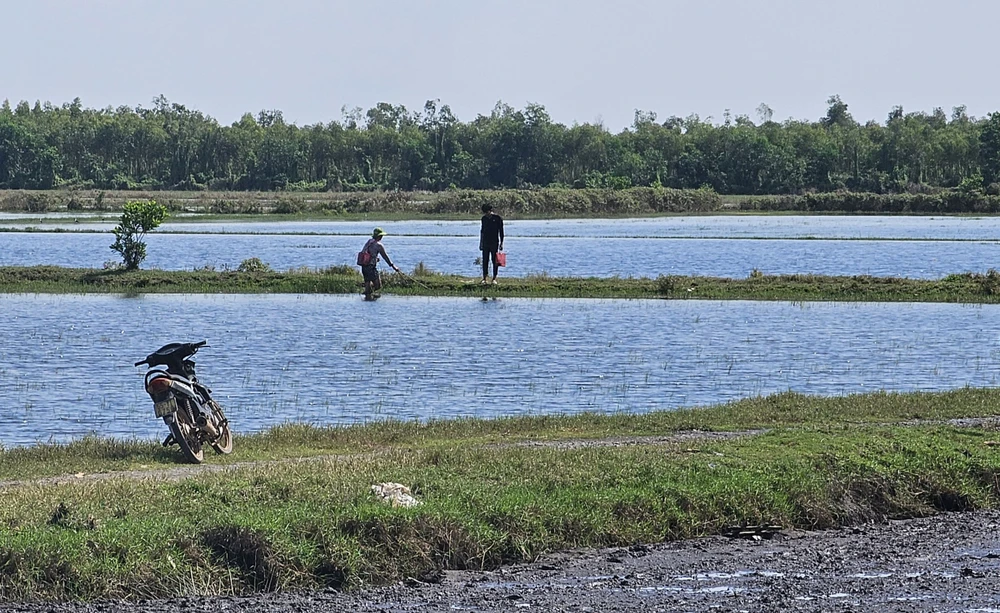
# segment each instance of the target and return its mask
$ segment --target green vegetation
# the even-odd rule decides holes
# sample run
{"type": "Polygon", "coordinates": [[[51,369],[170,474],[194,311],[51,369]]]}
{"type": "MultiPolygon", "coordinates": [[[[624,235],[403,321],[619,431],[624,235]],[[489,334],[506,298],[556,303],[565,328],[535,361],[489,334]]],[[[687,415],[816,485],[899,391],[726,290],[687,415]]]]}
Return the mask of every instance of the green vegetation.
{"type": "Polygon", "coordinates": [[[711,190],[685,190],[638,188],[626,190],[588,189],[576,190],[554,188],[535,190],[508,190],[488,191],[454,190],[438,193],[421,192],[321,193],[288,194],[221,192],[174,192],[32,191],[0,191],[0,210],[33,212],[60,211],[90,213],[120,210],[125,202],[138,197],[155,198],[172,212],[198,213],[198,217],[176,217],[173,222],[200,221],[221,217],[254,216],[255,221],[265,214],[283,220],[293,216],[300,218],[366,219],[373,214],[381,218],[442,218],[477,219],[484,204],[490,204],[510,218],[636,216],[676,213],[701,213],[722,210],[721,198],[711,190]]]}
{"type": "Polygon", "coordinates": [[[131,271],[138,270],[139,266],[146,256],[146,245],[143,240],[146,234],[160,225],[167,216],[166,208],[152,200],[147,201],[129,201],[123,207],[123,211],[119,223],[113,230],[115,241],[110,247],[122,256],[124,269],[131,271]]]}
{"type": "Polygon", "coordinates": [[[708,187],[721,194],[786,194],[848,190],[881,193],[919,192],[953,187],[965,192],[1000,192],[1000,113],[979,119],[968,116],[965,107],[924,113],[892,108],[884,122],[855,120],[839,96],[829,98],[827,114],[817,120],[773,121],[773,112],[762,103],[755,118],[724,115],[721,123],[693,115],[659,121],[655,113],[636,111],[633,125],[615,135],[599,124],[565,125],[553,122],[543,106],[533,103],[520,110],[500,102],[491,111],[468,122],[458,121],[447,105],[429,100],[419,112],[383,102],[366,111],[351,109],[341,119],[302,127],[287,123],[279,111],[261,111],[256,117],[248,113],[230,126],[159,96],[150,108],[87,109],[79,99],[62,105],[4,102],[0,107],[0,189],[46,189],[65,187],[130,190],[336,191],[485,189],[563,186],[573,188],[667,187],[681,189],[708,187]]]}
{"type": "Polygon", "coordinates": [[[821,193],[787,196],[729,197],[728,207],[743,212],[780,212],[864,214],[960,214],[964,213],[985,214],[1000,214],[1000,196],[986,194],[980,190],[966,190],[959,189],[924,193],[883,194],[850,192],[821,193]]]}
{"type": "MultiPolygon", "coordinates": [[[[499,286],[482,287],[478,278],[436,274],[420,262],[411,275],[395,273],[383,275],[385,294],[434,296],[569,298],[611,298],[822,301],[1000,303],[1000,273],[991,269],[986,274],[972,273],[955,274],[935,280],[863,276],[768,275],[755,271],[744,279],[685,276],[661,276],[657,278],[562,278],[537,275],[524,278],[502,278],[499,286]]],[[[48,266],[24,267],[0,267],[0,292],[7,293],[313,293],[341,294],[362,292],[362,280],[357,268],[352,266],[335,266],[322,270],[301,270],[277,272],[255,257],[242,262],[237,270],[216,271],[212,270],[178,271],[144,270],[137,271],[77,269],[48,266]]]]}
{"type": "Polygon", "coordinates": [[[45,215],[49,212],[78,212],[82,222],[104,213],[121,211],[127,202],[136,198],[154,198],[173,213],[193,213],[171,219],[175,223],[229,219],[281,221],[290,219],[365,220],[377,216],[379,220],[436,219],[474,219],[480,214],[482,205],[489,204],[509,219],[633,217],[679,214],[803,213],[808,214],[920,214],[925,215],[1000,214],[1000,197],[979,191],[944,190],[914,194],[884,194],[845,192],[774,196],[721,196],[709,189],[679,190],[666,188],[592,189],[543,188],[528,190],[451,190],[443,192],[327,192],[305,193],[245,192],[131,192],[87,190],[0,191],[0,211],[39,213],[30,223],[65,223],[65,219],[45,215]]]}
{"type": "Polygon", "coordinates": [[[328,586],[346,588],[410,578],[433,580],[443,569],[484,568],[533,559],[542,552],[566,548],[654,542],[718,533],[730,525],[772,524],[806,529],[998,506],[1000,458],[991,442],[996,433],[993,419],[944,422],[948,418],[991,418],[1000,399],[997,390],[965,389],[939,394],[875,394],[822,399],[789,393],[713,407],[638,415],[593,415],[404,423],[390,421],[346,428],[284,427],[238,439],[236,455],[211,459],[229,468],[211,471],[212,465],[169,472],[176,458],[155,443],[96,440],[0,451],[0,600],[140,598],[186,594],[226,594],[328,586]],[[423,504],[410,509],[386,507],[370,494],[370,485],[387,481],[407,484],[423,504]],[[139,472],[89,477],[84,473],[128,470],[139,472]],[[50,475],[69,475],[63,479],[37,480],[50,475]],[[705,434],[727,430],[741,435],[705,434]],[[672,437],[693,430],[704,434],[672,437]]]}

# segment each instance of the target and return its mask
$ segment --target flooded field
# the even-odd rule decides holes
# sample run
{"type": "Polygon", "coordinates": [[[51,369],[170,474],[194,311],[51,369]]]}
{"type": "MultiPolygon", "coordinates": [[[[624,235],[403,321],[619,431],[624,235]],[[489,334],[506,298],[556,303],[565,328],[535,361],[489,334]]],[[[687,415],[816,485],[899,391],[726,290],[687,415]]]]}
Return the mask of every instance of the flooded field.
{"type": "Polygon", "coordinates": [[[165,432],[142,389],[142,371],[131,364],[166,342],[208,339],[210,346],[198,354],[199,373],[223,401],[237,431],[249,432],[290,421],[324,424],[348,424],[388,418],[415,419],[607,412],[638,412],[710,404],[789,390],[827,396],[877,390],[926,391],[998,384],[1000,307],[941,304],[877,304],[669,301],[554,300],[385,297],[377,303],[365,303],[355,296],[153,295],[136,298],[88,295],[0,295],[4,323],[0,348],[0,414],[6,422],[0,440],[4,446],[70,440],[94,432],[122,437],[160,438],[165,432]]]}
{"type": "MultiPolygon", "coordinates": [[[[864,240],[761,238],[650,238],[518,235],[512,226],[506,244],[508,264],[502,275],[517,277],[544,274],[560,277],[655,277],[661,275],[700,275],[743,279],[755,269],[767,274],[867,275],[935,279],[954,273],[983,272],[1000,266],[1000,242],[988,240],[864,240]]],[[[365,235],[323,234],[202,234],[188,233],[154,233],[146,237],[148,255],[142,267],[167,270],[236,269],[243,260],[256,257],[278,271],[300,268],[320,269],[335,265],[353,265],[365,235]]],[[[0,266],[52,265],[74,267],[100,268],[107,262],[120,262],[120,256],[109,248],[114,238],[108,233],[78,233],[0,232],[0,266]]],[[[480,274],[477,235],[390,235],[383,241],[393,261],[409,272],[420,262],[436,272],[473,276],[480,274]]]]}
{"type": "MultiPolygon", "coordinates": [[[[650,238],[794,238],[857,239],[1000,240],[1000,217],[940,216],[912,216],[778,215],[699,215],[644,218],[600,219],[506,220],[511,237],[650,238]]],[[[479,219],[463,221],[428,220],[384,221],[374,217],[366,221],[251,221],[200,222],[195,215],[171,216],[158,232],[218,233],[368,235],[376,224],[394,236],[476,236],[479,229],[479,219]]],[[[74,213],[0,213],[0,228],[23,228],[32,227],[73,231],[112,231],[118,216],[110,213],[82,215],[74,213]]]]}

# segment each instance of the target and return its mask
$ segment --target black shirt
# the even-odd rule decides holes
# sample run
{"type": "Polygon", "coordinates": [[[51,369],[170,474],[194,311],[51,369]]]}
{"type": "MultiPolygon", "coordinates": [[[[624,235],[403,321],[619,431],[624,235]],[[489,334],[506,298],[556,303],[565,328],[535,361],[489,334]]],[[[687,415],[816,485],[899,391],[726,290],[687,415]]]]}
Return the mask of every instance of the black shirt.
{"type": "Polygon", "coordinates": [[[482,220],[480,242],[480,250],[490,252],[499,250],[499,245],[504,241],[503,219],[498,215],[491,212],[483,216],[482,220]]]}

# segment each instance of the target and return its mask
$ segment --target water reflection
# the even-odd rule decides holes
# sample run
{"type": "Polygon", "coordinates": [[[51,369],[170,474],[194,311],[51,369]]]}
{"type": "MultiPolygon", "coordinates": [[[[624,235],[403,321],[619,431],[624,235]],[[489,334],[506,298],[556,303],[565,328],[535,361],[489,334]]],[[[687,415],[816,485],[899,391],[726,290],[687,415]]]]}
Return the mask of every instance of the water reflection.
{"type": "Polygon", "coordinates": [[[388,296],[373,304],[354,296],[272,296],[156,295],[133,298],[108,296],[0,295],[4,321],[0,351],[0,410],[6,423],[0,441],[5,445],[77,438],[91,431],[144,438],[164,435],[141,388],[142,371],[130,364],[168,341],[208,339],[211,346],[198,354],[199,372],[225,403],[238,432],[255,431],[288,421],[338,425],[385,418],[416,419],[581,412],[638,412],[708,404],[790,390],[825,396],[876,390],[934,390],[997,385],[999,307],[943,304],[873,304],[671,301],[429,299],[388,296]]]}

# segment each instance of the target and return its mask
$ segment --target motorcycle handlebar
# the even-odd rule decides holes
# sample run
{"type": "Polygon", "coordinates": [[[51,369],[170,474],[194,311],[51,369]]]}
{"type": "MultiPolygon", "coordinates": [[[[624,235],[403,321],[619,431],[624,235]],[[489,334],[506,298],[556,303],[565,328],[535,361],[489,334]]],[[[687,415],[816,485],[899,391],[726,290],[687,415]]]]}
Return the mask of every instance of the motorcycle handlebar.
{"type": "MultiPolygon", "coordinates": [[[[186,353],[182,354],[185,356],[193,355],[198,349],[207,345],[207,340],[203,340],[195,343],[180,344],[176,343],[164,346],[161,350],[169,348],[172,353],[177,353],[178,349],[182,348],[186,348],[186,353]]],[[[150,364],[149,359],[156,358],[156,364],[164,363],[160,361],[161,354],[155,353],[148,356],[143,360],[133,363],[137,367],[144,364],[150,364]]]]}

